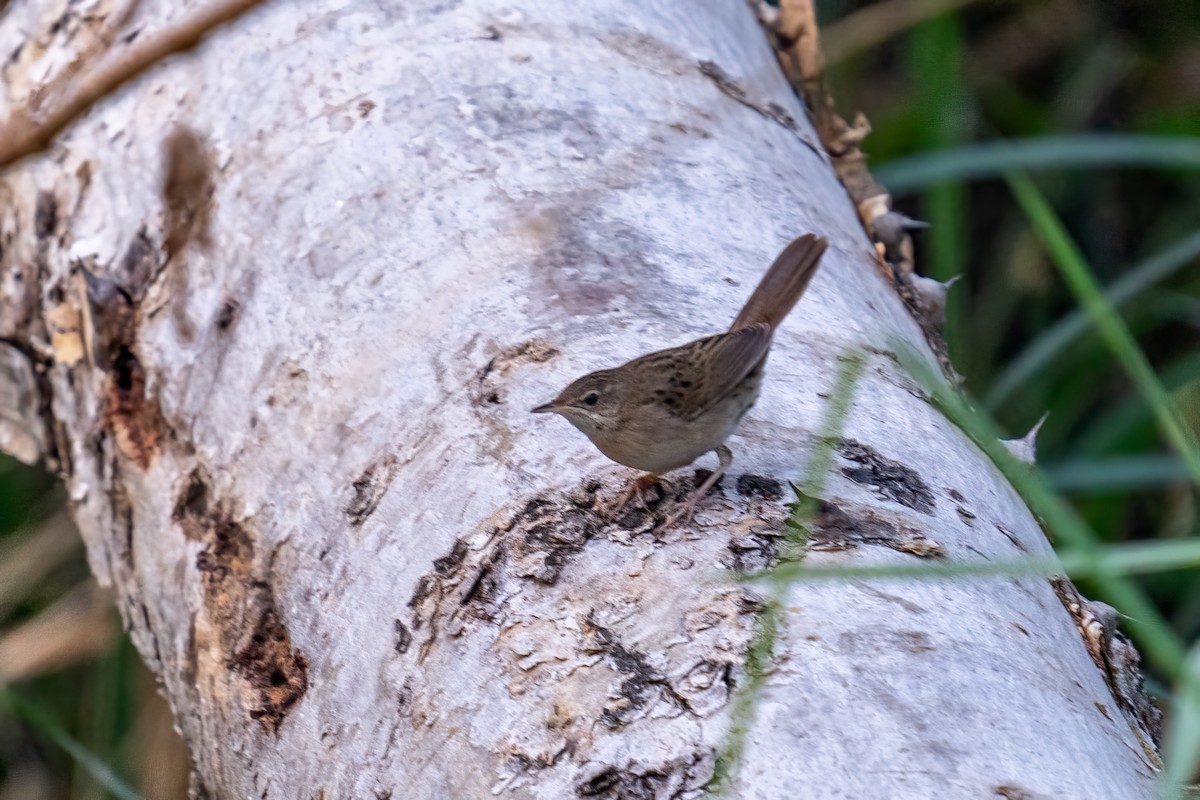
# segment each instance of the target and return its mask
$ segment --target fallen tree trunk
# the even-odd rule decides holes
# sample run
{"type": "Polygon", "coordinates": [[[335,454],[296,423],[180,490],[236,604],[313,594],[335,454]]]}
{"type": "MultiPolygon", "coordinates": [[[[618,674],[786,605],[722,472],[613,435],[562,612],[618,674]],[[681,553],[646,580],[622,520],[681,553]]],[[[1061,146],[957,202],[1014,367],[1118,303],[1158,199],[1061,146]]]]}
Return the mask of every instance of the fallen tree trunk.
{"type": "MultiPolygon", "coordinates": [[[[4,375],[2,446],[28,460],[44,458],[62,472],[97,578],[115,587],[130,634],[167,693],[193,757],[196,797],[699,797],[711,776],[761,607],[757,595],[728,578],[775,562],[786,512],[782,487],[800,475],[842,355],[861,348],[869,355],[807,558],[823,563],[1008,556],[1049,549],[1033,517],[993,467],[922,395],[888,355],[891,336],[924,348],[924,336],[880,267],[877,255],[749,10],[739,3],[467,3],[275,4],[131,86],[71,130],[50,154],[6,172],[0,191],[0,374],[4,375]],[[808,295],[777,334],[762,397],[733,440],[735,467],[690,525],[660,533],[640,510],[609,523],[597,510],[631,479],[565,424],[527,413],[580,373],[724,329],[773,256],[794,234],[824,234],[832,245],[808,295]]],[[[736,797],[1143,797],[1152,789],[1154,746],[1121,709],[1050,582],[1030,579],[794,586],[738,775],[736,797]]],[[[33,0],[13,0],[0,24],[8,114],[28,103],[65,56],[116,38],[123,12],[103,3],[48,14],[33,0]]],[[[179,9],[142,4],[126,27],[148,37],[179,9]]],[[[668,478],[659,507],[667,509],[691,487],[690,474],[668,478]]]]}

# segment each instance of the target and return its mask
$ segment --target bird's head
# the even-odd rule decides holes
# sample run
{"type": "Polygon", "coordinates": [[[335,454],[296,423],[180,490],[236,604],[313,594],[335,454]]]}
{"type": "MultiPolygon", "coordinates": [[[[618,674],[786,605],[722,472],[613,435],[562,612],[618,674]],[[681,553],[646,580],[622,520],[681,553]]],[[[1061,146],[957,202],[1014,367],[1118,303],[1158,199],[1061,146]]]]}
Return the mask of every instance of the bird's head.
{"type": "Polygon", "coordinates": [[[576,380],[559,393],[556,399],[532,409],[532,413],[555,413],[561,415],[577,428],[590,436],[617,427],[621,396],[620,385],[612,370],[601,370],[586,375],[576,380]]]}

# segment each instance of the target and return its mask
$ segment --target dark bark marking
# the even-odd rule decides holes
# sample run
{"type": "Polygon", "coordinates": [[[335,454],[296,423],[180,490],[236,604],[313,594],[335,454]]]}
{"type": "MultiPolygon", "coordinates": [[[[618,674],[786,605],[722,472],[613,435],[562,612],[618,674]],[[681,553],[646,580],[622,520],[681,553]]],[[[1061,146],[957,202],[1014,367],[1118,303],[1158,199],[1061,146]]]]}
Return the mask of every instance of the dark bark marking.
{"type": "Polygon", "coordinates": [[[350,519],[352,525],[356,527],[361,526],[374,513],[397,474],[398,462],[394,455],[389,454],[380,460],[368,466],[352,485],[352,496],[345,508],[345,512],[350,519]]]}
{"type": "Polygon", "coordinates": [[[461,566],[468,552],[467,543],[461,538],[456,540],[449,554],[434,560],[434,570],[438,577],[447,578],[461,566]]]}
{"type": "Polygon", "coordinates": [[[854,482],[874,487],[880,496],[925,514],[932,515],[935,507],[935,498],[929,487],[916,471],[901,463],[884,457],[872,448],[853,440],[843,439],[838,446],[838,453],[845,459],[859,465],[855,467],[842,467],[842,473],[854,482]]]}
{"type": "Polygon", "coordinates": [[[250,690],[251,700],[247,709],[250,717],[258,720],[267,730],[276,731],[288,713],[303,697],[307,689],[308,661],[292,648],[289,633],[280,619],[272,597],[268,594],[262,600],[260,611],[247,643],[234,655],[231,665],[241,676],[250,690]]]}
{"type": "Polygon", "coordinates": [[[208,521],[208,486],[201,471],[198,467],[189,476],[183,491],[178,496],[172,514],[172,520],[180,525],[187,539],[194,541],[200,540],[205,527],[201,523],[208,521]]]}
{"type": "Polygon", "coordinates": [[[766,529],[762,530],[752,530],[742,535],[732,536],[727,547],[732,557],[728,564],[729,568],[736,572],[747,574],[766,569],[772,566],[779,560],[781,545],[785,544],[783,539],[784,531],[776,529],[766,529]]]}
{"type": "Polygon", "coordinates": [[[34,234],[40,240],[50,239],[56,231],[58,220],[58,201],[51,191],[39,191],[37,198],[34,219],[34,234]]]}
{"type": "Polygon", "coordinates": [[[644,764],[633,760],[623,765],[592,764],[575,788],[575,796],[599,800],[659,800],[682,797],[700,789],[714,777],[715,750],[699,751],[659,764],[644,764]]]}
{"type": "Polygon", "coordinates": [[[210,224],[214,186],[212,176],[214,169],[212,158],[204,141],[192,130],[184,126],[177,126],[164,143],[164,179],[161,190],[166,213],[164,245],[168,262],[192,240],[203,246],[211,244],[210,224]]]}
{"type": "Polygon", "coordinates": [[[215,320],[215,326],[219,332],[225,333],[229,331],[237,321],[240,309],[240,305],[237,300],[230,296],[226,295],[223,300],[215,320]]]}
{"type": "Polygon", "coordinates": [[[821,501],[809,535],[808,544],[810,549],[821,551],[845,550],[862,545],[879,545],[921,557],[945,557],[945,550],[940,544],[927,538],[921,531],[900,521],[886,518],[870,509],[847,506],[843,507],[828,501],[821,501]]]}
{"type": "Polygon", "coordinates": [[[1025,553],[1029,552],[1027,547],[1010,531],[1003,525],[999,523],[993,523],[998,532],[1005,536],[1015,548],[1021,552],[1025,553]]]}
{"type": "Polygon", "coordinates": [[[641,68],[646,70],[684,75],[693,67],[694,62],[688,54],[660,38],[629,28],[617,28],[599,37],[599,43],[641,68]]]}
{"type": "Polygon", "coordinates": [[[711,80],[718,90],[732,99],[793,133],[799,141],[827,162],[830,158],[826,152],[804,136],[794,117],[781,105],[773,101],[759,102],[751,98],[745,89],[719,65],[712,61],[705,60],[698,62],[698,69],[702,75],[711,80]]]}
{"type": "Polygon", "coordinates": [[[1036,794],[1024,788],[1013,785],[1005,784],[996,786],[993,790],[994,796],[1008,800],[1045,800],[1042,796],[1036,794]]]}
{"type": "Polygon", "coordinates": [[[181,340],[192,341],[196,328],[187,314],[187,303],[190,292],[188,266],[184,253],[191,242],[207,249],[211,244],[210,227],[214,189],[212,157],[205,143],[195,132],[184,126],[177,126],[163,144],[164,177],[161,193],[164,209],[164,249],[166,260],[171,315],[181,340]]]}
{"type": "Polygon", "coordinates": [[[411,625],[414,630],[428,629],[427,637],[420,647],[422,659],[437,635],[440,621],[464,615],[483,620],[493,620],[498,612],[496,605],[498,587],[512,580],[525,579],[553,586],[569,562],[605,524],[593,511],[595,486],[589,492],[584,488],[564,506],[543,498],[532,499],[505,525],[494,530],[488,544],[473,552],[463,539],[456,540],[449,553],[433,561],[433,570],[419,579],[407,605],[412,610],[411,625]]]}
{"type": "Polygon", "coordinates": [[[612,667],[624,677],[613,701],[609,703],[600,715],[600,721],[611,728],[622,728],[639,716],[639,712],[661,696],[665,697],[680,708],[689,709],[689,704],[679,695],[666,677],[653,668],[645,654],[626,647],[611,630],[597,623],[593,613],[589,613],[587,621],[600,652],[604,653],[612,667]]]}
{"type": "Polygon", "coordinates": [[[781,482],[773,478],[750,474],[742,474],[737,481],[737,492],[744,496],[756,496],[768,500],[780,500],[783,495],[783,488],[781,482]]]}
{"type": "Polygon", "coordinates": [[[160,252],[150,237],[144,224],[131,241],[121,259],[119,272],[126,286],[133,287],[126,292],[126,298],[130,304],[140,302],[159,267],[160,252]]]}
{"type": "Polygon", "coordinates": [[[395,649],[396,653],[401,655],[405,653],[409,650],[413,637],[407,626],[401,620],[397,619],[394,622],[394,631],[396,636],[395,649]]]}

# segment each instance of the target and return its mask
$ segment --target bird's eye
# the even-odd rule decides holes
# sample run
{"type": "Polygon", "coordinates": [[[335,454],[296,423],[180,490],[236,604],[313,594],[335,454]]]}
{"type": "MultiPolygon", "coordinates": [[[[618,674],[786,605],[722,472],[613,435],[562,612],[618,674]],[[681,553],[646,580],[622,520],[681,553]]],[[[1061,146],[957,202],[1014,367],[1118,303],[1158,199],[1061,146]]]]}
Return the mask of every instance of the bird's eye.
{"type": "Polygon", "coordinates": [[[591,406],[596,405],[599,399],[598,393],[593,391],[584,396],[583,401],[586,405],[591,406]]]}

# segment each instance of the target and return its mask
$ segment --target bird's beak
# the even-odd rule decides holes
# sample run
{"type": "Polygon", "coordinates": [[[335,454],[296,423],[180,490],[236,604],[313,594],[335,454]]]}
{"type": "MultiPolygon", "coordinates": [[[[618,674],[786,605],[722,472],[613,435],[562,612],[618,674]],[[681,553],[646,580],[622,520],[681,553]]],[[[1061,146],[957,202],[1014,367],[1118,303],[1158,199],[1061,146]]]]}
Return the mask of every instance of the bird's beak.
{"type": "Polygon", "coordinates": [[[555,402],[550,402],[531,409],[531,413],[555,413],[559,410],[559,406],[555,402]]]}

